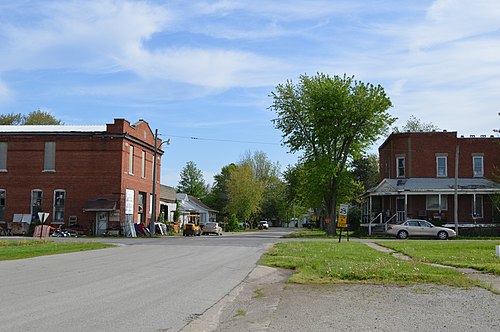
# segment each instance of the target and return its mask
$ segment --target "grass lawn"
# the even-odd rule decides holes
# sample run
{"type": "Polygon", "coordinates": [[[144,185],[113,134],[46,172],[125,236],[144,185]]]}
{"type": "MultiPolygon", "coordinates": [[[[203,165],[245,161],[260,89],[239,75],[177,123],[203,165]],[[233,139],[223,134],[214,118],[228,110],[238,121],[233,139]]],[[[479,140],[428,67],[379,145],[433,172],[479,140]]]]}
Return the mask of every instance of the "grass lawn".
{"type": "Polygon", "coordinates": [[[95,242],[55,242],[44,240],[24,240],[20,241],[6,240],[2,240],[0,243],[0,260],[10,260],[27,258],[40,256],[57,254],[90,250],[114,247],[113,245],[95,242]]]}
{"type": "Polygon", "coordinates": [[[275,244],[260,260],[262,265],[292,269],[296,271],[289,281],[299,283],[320,283],[355,282],[408,285],[426,283],[445,284],[453,286],[465,287],[474,286],[484,286],[479,281],[473,280],[454,270],[430,266],[422,263],[402,261],[387,254],[379,252],[361,243],[351,242],[288,242],[275,244]]]}
{"type": "Polygon", "coordinates": [[[500,275],[500,258],[496,256],[496,246],[500,244],[500,240],[496,241],[481,241],[477,240],[471,241],[462,241],[458,240],[450,241],[405,241],[383,242],[378,242],[378,244],[392,249],[405,254],[416,260],[424,262],[429,262],[458,267],[472,268],[477,270],[484,271],[500,275]]]}

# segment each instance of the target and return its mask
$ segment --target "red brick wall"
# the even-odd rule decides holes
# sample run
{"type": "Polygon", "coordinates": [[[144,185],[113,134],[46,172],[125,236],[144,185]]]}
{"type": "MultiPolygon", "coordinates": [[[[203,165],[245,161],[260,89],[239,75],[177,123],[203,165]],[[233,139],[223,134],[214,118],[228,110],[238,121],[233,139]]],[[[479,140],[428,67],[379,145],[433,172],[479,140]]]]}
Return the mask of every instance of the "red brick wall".
{"type": "MultiPolygon", "coordinates": [[[[120,212],[120,220],[124,220],[125,196],[125,189],[135,190],[134,220],[137,214],[137,199],[139,191],[145,192],[147,197],[144,214],[149,217],[149,201],[152,190],[152,168],[154,137],[146,122],[139,122],[135,128],[125,120],[115,120],[114,125],[108,125],[108,129],[116,135],[65,134],[61,133],[55,134],[6,135],[0,134],[0,141],[8,142],[7,172],[0,172],[0,189],[6,190],[5,221],[11,221],[14,213],[30,214],[31,204],[31,191],[36,188],[43,191],[42,211],[50,213],[48,223],[52,222],[54,189],[66,190],[65,207],[65,221],[67,224],[69,216],[77,216],[79,224],[89,227],[95,222],[95,212],[83,212],[84,202],[98,198],[105,198],[117,201],[120,212]],[[45,142],[56,142],[56,172],[43,172],[45,142]],[[128,174],[129,151],[128,144],[134,145],[134,175],[128,174]],[[145,177],[141,178],[141,151],[146,151],[146,168],[145,177]]],[[[157,198],[160,192],[160,163],[157,162],[157,198]]]]}

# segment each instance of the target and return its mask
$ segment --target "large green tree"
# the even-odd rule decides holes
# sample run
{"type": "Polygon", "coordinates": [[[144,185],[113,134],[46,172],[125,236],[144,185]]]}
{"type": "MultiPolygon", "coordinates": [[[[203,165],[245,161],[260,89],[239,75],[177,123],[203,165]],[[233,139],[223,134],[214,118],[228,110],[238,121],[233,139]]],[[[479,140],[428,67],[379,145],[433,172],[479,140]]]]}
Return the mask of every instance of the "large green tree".
{"type": "Polygon", "coordinates": [[[273,120],[275,128],[282,131],[283,143],[292,153],[300,152],[302,161],[307,164],[308,173],[317,180],[310,184],[321,194],[327,218],[333,222],[328,223],[327,234],[334,235],[336,226],[334,222],[337,205],[337,196],[341,190],[340,186],[349,160],[357,158],[367,147],[375,142],[378,137],[384,134],[395,120],[387,111],[392,105],[382,86],[364,83],[346,75],[330,77],[329,75],[319,73],[314,76],[301,75],[297,84],[291,81],[278,85],[271,95],[273,102],[270,109],[276,112],[277,118],[273,120]]]}
{"type": "Polygon", "coordinates": [[[0,125],[58,125],[62,124],[62,122],[49,113],[41,110],[30,112],[30,113],[26,115],[12,113],[2,114],[0,116],[0,125]]]}
{"type": "Polygon", "coordinates": [[[228,193],[228,204],[226,208],[226,213],[236,215],[239,221],[245,222],[252,221],[257,216],[260,211],[263,198],[264,187],[263,182],[257,179],[250,165],[246,164],[241,164],[231,169],[227,185],[228,193]]]}
{"type": "Polygon", "coordinates": [[[178,192],[187,194],[197,198],[203,201],[207,195],[208,191],[208,187],[205,182],[201,171],[193,161],[188,161],[185,166],[181,171],[179,184],[177,188],[178,192]]]}
{"type": "Polygon", "coordinates": [[[222,168],[220,173],[214,176],[214,182],[209,193],[206,198],[205,203],[212,208],[216,210],[220,213],[227,216],[226,209],[229,201],[228,184],[230,173],[232,169],[237,166],[233,163],[222,167],[222,168]]]}

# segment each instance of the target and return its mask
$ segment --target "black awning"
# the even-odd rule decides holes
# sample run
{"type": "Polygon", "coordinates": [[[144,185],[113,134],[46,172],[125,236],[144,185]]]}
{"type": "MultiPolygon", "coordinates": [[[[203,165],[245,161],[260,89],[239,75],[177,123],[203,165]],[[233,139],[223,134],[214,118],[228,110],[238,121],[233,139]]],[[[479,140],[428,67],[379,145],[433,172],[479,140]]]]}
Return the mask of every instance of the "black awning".
{"type": "Polygon", "coordinates": [[[110,211],[112,211],[116,209],[116,201],[111,200],[107,199],[97,199],[95,200],[87,200],[84,205],[83,211],[88,212],[110,211]]]}

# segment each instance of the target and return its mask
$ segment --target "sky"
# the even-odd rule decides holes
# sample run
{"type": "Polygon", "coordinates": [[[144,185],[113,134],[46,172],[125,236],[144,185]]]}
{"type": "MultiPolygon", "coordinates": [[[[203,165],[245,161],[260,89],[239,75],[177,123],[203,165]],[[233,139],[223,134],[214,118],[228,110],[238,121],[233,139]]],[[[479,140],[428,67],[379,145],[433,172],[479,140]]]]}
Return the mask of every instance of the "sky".
{"type": "MultiPolygon", "coordinates": [[[[299,156],[290,153],[281,143],[281,132],[273,128],[270,94],[278,84],[291,80],[295,83],[302,74],[311,76],[321,72],[333,76],[346,74],[364,82],[382,85],[393,103],[389,113],[399,119],[394,125],[402,127],[411,116],[461,135],[497,135],[492,130],[500,127],[500,5],[499,0],[300,0],[231,0],[209,1],[60,0],[0,0],[0,114],[13,113],[27,114],[38,109],[48,112],[67,125],[92,125],[112,123],[114,118],[124,118],[133,123],[141,119],[148,122],[152,130],[158,129],[161,140],[170,139],[170,145],[163,144],[161,183],[176,187],[182,169],[188,161],[194,161],[210,185],[223,166],[239,161],[247,152],[264,151],[271,162],[279,162],[283,171],[288,164],[295,164],[299,156]]],[[[383,137],[368,152],[376,153],[383,137]]]]}

